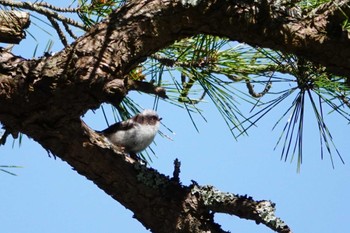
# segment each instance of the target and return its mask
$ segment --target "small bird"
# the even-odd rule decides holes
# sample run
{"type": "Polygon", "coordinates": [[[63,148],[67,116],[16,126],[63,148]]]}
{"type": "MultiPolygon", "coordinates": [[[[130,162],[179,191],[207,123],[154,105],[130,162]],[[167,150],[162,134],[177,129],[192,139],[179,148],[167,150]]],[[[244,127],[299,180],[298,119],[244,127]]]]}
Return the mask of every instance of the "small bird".
{"type": "Polygon", "coordinates": [[[140,152],[147,148],[152,142],[157,134],[161,118],[157,114],[154,110],[145,109],[143,112],[136,115],[129,119],[114,124],[99,133],[105,136],[108,140],[110,142],[116,146],[122,148],[124,152],[129,153],[132,158],[138,160],[136,153],[140,152]]]}

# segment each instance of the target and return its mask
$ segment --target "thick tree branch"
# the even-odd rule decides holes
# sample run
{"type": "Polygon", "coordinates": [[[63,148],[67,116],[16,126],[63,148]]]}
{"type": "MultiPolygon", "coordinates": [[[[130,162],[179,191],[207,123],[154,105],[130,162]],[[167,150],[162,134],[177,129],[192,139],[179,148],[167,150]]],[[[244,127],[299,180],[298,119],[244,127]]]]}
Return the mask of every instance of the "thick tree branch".
{"type": "Polygon", "coordinates": [[[51,152],[70,164],[77,172],[91,180],[109,195],[127,208],[131,209],[135,214],[135,218],[139,220],[147,229],[152,229],[153,232],[217,232],[224,233],[220,226],[214,223],[212,217],[204,207],[200,205],[200,200],[191,193],[191,189],[180,184],[150,168],[144,166],[135,162],[134,160],[120,152],[119,153],[117,148],[110,144],[100,135],[79,120],[73,120],[64,126],[48,128],[44,126],[33,125],[27,126],[28,132],[46,148],[50,148],[51,152]],[[44,138],[41,132],[43,129],[51,131],[44,138]],[[75,141],[69,141],[72,137],[75,141]]]}

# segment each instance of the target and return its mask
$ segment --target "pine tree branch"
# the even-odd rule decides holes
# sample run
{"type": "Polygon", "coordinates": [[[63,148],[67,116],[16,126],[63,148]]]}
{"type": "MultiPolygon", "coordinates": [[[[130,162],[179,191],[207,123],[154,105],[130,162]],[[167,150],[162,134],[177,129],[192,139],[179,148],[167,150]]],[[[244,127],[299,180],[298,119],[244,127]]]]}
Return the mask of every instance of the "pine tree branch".
{"type": "Polygon", "coordinates": [[[127,89],[129,90],[133,90],[140,91],[144,93],[153,94],[158,96],[162,98],[168,98],[166,94],[166,92],[165,88],[158,86],[154,86],[152,83],[141,81],[132,80],[131,78],[127,79],[127,89]]]}
{"type": "Polygon", "coordinates": [[[275,231],[281,233],[291,233],[290,228],[280,219],[275,216],[275,204],[265,200],[263,201],[256,201],[251,197],[246,196],[236,195],[229,193],[222,192],[218,190],[211,186],[200,187],[195,184],[192,188],[192,194],[199,196],[205,206],[210,210],[216,213],[224,213],[237,216],[245,219],[254,220],[257,224],[261,223],[265,225],[275,231]]]}
{"type": "Polygon", "coordinates": [[[49,16],[47,17],[53,27],[56,31],[62,43],[65,47],[68,46],[68,43],[65,35],[62,30],[61,30],[59,25],[55,20],[55,19],[49,16]]]}
{"type": "MultiPolygon", "coordinates": [[[[40,143],[43,147],[70,164],[78,172],[94,182],[103,190],[135,213],[135,217],[147,227],[156,232],[190,232],[189,219],[195,220],[201,230],[209,232],[224,232],[212,220],[209,212],[198,205],[198,198],[186,187],[171,183],[170,179],[148,168],[139,165],[107,143],[101,136],[81,122],[80,118],[87,110],[97,108],[102,103],[111,101],[108,97],[113,96],[113,103],[118,104],[127,93],[128,87],[123,79],[148,56],[185,37],[205,33],[221,36],[251,44],[303,55],[313,61],[321,63],[337,74],[350,75],[350,47],[349,38],[327,33],[327,19],[317,15],[318,21],[314,22],[308,17],[300,21],[284,17],[279,9],[266,7],[267,1],[226,1],[222,0],[180,1],[141,0],[128,2],[125,6],[112,13],[110,17],[95,26],[71,45],[53,56],[30,60],[26,60],[3,51],[0,57],[0,104],[1,108],[0,121],[13,132],[22,132],[40,143]],[[114,90],[109,94],[106,85],[114,80],[118,80],[114,90]],[[167,224],[175,219],[179,220],[179,225],[167,224]]],[[[258,213],[254,217],[268,226],[273,212],[272,206],[267,202],[262,202],[260,206],[253,208],[258,213]]],[[[208,206],[222,212],[223,206],[221,202],[208,204],[208,206]]],[[[272,227],[279,229],[282,223],[276,220],[278,224],[272,227]]],[[[60,21],[57,17],[51,16],[56,20],[60,21]]]]}
{"type": "Polygon", "coordinates": [[[49,16],[59,21],[68,23],[69,24],[84,30],[85,30],[89,29],[84,25],[76,21],[59,14],[55,11],[55,9],[59,9],[63,10],[66,9],[66,11],[62,11],[64,12],[74,12],[72,13],[79,11],[76,9],[72,8],[72,11],[67,10],[70,9],[68,8],[55,8],[49,9],[44,8],[48,6],[53,6],[48,4],[42,3],[38,3],[22,2],[18,2],[6,0],[0,0],[0,5],[14,7],[21,9],[25,9],[37,12],[38,13],[47,16],[49,16]]]}
{"type": "MultiPolygon", "coordinates": [[[[87,26],[72,19],[66,17],[56,12],[65,13],[77,13],[81,10],[78,8],[64,8],[56,7],[52,5],[45,2],[37,2],[33,3],[27,2],[20,2],[4,0],[0,0],[0,5],[6,6],[15,7],[19,9],[27,9],[38,13],[47,17],[47,18],[53,27],[56,31],[63,45],[67,47],[68,43],[66,37],[59,25],[56,21],[61,22],[66,30],[70,36],[75,39],[77,38],[72,31],[69,26],[70,25],[81,29],[85,31],[89,28],[87,26]]],[[[22,37],[16,39],[13,43],[19,43],[18,39],[22,39],[24,34],[22,31],[22,37]]],[[[8,40],[5,36],[1,36],[2,40],[8,40]]],[[[28,16],[28,22],[25,28],[29,26],[29,13],[28,16]]],[[[15,22],[14,20],[9,22],[15,22]]]]}

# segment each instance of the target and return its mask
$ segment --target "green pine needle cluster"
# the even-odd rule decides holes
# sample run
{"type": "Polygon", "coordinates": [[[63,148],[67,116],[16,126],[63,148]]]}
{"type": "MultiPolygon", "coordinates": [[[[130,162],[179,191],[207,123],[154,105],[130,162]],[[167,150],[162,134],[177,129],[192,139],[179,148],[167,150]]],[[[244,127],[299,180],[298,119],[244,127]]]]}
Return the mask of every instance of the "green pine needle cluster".
{"type": "Polygon", "coordinates": [[[325,151],[329,154],[334,167],[333,154],[339,155],[340,161],[344,162],[330,132],[325,120],[326,109],[329,109],[349,121],[349,89],[345,79],[328,74],[324,67],[312,63],[302,58],[292,55],[266,49],[254,48],[244,44],[233,43],[216,37],[205,35],[200,35],[177,42],[171,46],[151,56],[143,65],[144,74],[153,82],[166,88],[169,97],[169,101],[186,109],[195,127],[197,127],[191,115],[194,111],[202,115],[200,104],[209,100],[216,106],[235,138],[247,133],[252,126],[256,126],[261,119],[282,103],[287,108],[276,121],[274,128],[281,123],[285,122],[275,148],[282,144],[281,159],[285,160],[297,158],[298,169],[303,161],[303,135],[306,103],[310,104],[316,120],[319,133],[321,154],[323,159],[325,151]],[[250,104],[252,110],[247,112],[242,111],[250,104]]]}

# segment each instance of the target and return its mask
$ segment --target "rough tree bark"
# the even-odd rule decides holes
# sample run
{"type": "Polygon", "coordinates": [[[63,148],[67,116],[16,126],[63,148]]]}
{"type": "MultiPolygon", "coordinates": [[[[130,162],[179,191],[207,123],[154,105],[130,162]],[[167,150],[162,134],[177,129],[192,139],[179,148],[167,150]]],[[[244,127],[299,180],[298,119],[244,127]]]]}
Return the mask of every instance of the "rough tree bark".
{"type": "Polygon", "coordinates": [[[147,228],[155,232],[225,232],[213,220],[213,213],[218,212],[231,214],[261,223],[279,232],[291,232],[288,226],[274,216],[274,205],[267,201],[256,201],[249,197],[219,192],[212,187],[201,187],[197,185],[183,186],[176,175],[172,178],[166,177],[154,170],[137,163],[107,143],[94,131],[85,124],[79,117],[90,109],[95,109],[105,102],[117,105],[130,90],[138,90],[165,97],[164,89],[148,83],[128,80],[127,74],[148,56],[179,39],[202,33],[227,37],[233,40],[301,55],[325,66],[333,73],[350,77],[350,43],[347,32],[342,31],[340,24],[343,18],[341,11],[348,12],[346,5],[349,1],[333,1],[304,16],[296,9],[290,9],[273,1],[179,0],[142,0],[129,2],[72,44],[53,56],[27,60],[3,50],[0,53],[0,121],[8,132],[15,136],[20,132],[29,136],[39,143],[49,152],[67,162],[80,174],[91,180],[100,188],[113,198],[134,212],[136,218],[147,228]]]}
{"type": "Polygon", "coordinates": [[[5,43],[18,44],[21,40],[25,38],[26,33],[25,35],[24,29],[28,28],[30,23],[29,17],[29,13],[27,13],[19,11],[0,11],[0,42],[5,43]]]}

